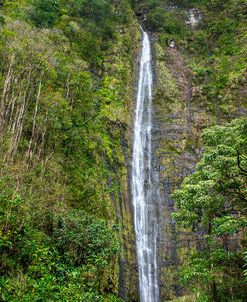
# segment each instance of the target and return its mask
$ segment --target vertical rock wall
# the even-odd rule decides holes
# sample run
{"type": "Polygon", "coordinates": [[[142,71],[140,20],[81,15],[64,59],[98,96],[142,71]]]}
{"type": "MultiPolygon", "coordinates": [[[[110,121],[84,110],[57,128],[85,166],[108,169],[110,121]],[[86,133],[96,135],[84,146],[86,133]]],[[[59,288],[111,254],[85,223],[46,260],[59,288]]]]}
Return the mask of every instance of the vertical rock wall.
{"type": "MultiPolygon", "coordinates": [[[[238,88],[233,91],[229,90],[227,96],[219,96],[217,100],[207,98],[188,66],[192,55],[180,50],[176,44],[164,46],[165,43],[160,44],[153,33],[153,54],[155,81],[153,108],[153,140],[152,144],[153,150],[153,176],[159,195],[154,201],[157,205],[157,214],[160,226],[159,235],[158,261],[161,293],[160,301],[170,301],[176,297],[184,294],[186,290],[181,288],[178,284],[178,269],[186,255],[195,249],[203,249],[202,231],[199,229],[193,233],[178,227],[172,217],[174,210],[174,202],[170,195],[174,189],[180,185],[184,177],[193,172],[202,152],[201,134],[204,129],[215,124],[222,124],[234,118],[245,114],[244,106],[246,93],[246,86],[241,84],[238,88]]],[[[137,273],[135,261],[131,255],[135,252],[133,230],[131,219],[125,218],[127,228],[123,234],[128,234],[126,238],[122,261],[126,270],[122,275],[124,282],[130,284],[121,289],[126,301],[136,301],[138,294],[137,277],[133,278],[132,273],[137,273]],[[132,267],[125,259],[132,259],[132,267]],[[133,246],[127,242],[131,239],[133,246]]],[[[136,13],[141,22],[145,23],[148,10],[144,1],[139,1],[136,9],[136,13]]],[[[126,213],[131,211],[131,201],[129,197],[128,209],[126,213]]],[[[132,141],[129,136],[129,144],[132,141]]],[[[135,98],[134,94],[132,102],[135,98]]]]}
{"type": "Polygon", "coordinates": [[[136,76],[138,69],[138,58],[141,39],[141,34],[137,20],[133,14],[133,18],[129,20],[128,27],[120,30],[118,41],[105,61],[104,66],[107,75],[111,77],[110,87],[117,95],[120,101],[118,107],[115,108],[109,107],[109,117],[110,119],[108,128],[109,136],[111,140],[111,151],[114,159],[113,161],[106,156],[105,161],[106,168],[108,172],[107,179],[107,183],[113,208],[112,214],[115,218],[119,229],[120,254],[116,266],[114,279],[115,284],[118,283],[118,295],[126,302],[131,302],[138,301],[138,277],[136,261],[135,236],[130,188],[131,162],[133,112],[135,96],[135,88],[136,76]]]}
{"type": "Polygon", "coordinates": [[[244,111],[244,99],[239,98],[239,103],[232,101],[228,114],[220,114],[217,110],[213,112],[208,110],[207,102],[200,93],[199,87],[193,87],[193,80],[192,75],[179,51],[176,47],[162,47],[155,41],[154,49],[156,68],[156,86],[153,106],[154,108],[153,150],[156,161],[156,169],[159,175],[160,201],[160,215],[159,251],[158,253],[161,296],[161,301],[168,301],[183,294],[185,290],[179,287],[177,274],[179,266],[183,261],[184,257],[194,249],[199,249],[203,248],[202,232],[199,228],[195,233],[191,233],[186,230],[177,227],[171,215],[174,211],[174,202],[170,196],[175,187],[179,186],[185,176],[192,173],[199,158],[201,153],[201,146],[200,135],[203,129],[216,123],[223,123],[230,118],[236,117],[244,111]]]}

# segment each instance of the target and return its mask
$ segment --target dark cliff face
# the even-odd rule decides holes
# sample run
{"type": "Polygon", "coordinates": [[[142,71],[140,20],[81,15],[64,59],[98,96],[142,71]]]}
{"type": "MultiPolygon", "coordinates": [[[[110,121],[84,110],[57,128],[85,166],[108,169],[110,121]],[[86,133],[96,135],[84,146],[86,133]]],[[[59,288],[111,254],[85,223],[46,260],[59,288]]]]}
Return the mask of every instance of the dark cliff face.
{"type": "MultiPolygon", "coordinates": [[[[192,104],[192,76],[179,52],[176,48],[162,48],[157,41],[155,34],[150,33],[153,45],[153,70],[155,82],[153,97],[152,149],[153,153],[152,164],[153,168],[152,175],[155,194],[153,200],[156,209],[152,214],[157,216],[159,223],[158,252],[158,258],[160,297],[161,301],[165,300],[170,300],[183,294],[183,289],[179,286],[177,278],[178,267],[182,260],[184,254],[195,248],[201,248],[202,242],[199,229],[197,234],[192,234],[178,229],[175,222],[170,215],[174,212],[174,202],[171,198],[170,195],[174,188],[180,184],[184,176],[192,172],[200,155],[199,130],[196,128],[193,133],[192,129],[195,123],[192,115],[196,114],[201,117],[196,119],[201,128],[204,114],[192,104]]],[[[123,284],[139,281],[132,278],[131,273],[137,274],[137,264],[126,261],[123,257],[121,266],[124,271],[124,267],[128,270],[122,273],[122,278],[123,284]]],[[[124,293],[124,301],[136,301],[138,293],[126,295],[126,287],[121,287],[120,294],[124,293]]],[[[128,253],[135,253],[133,247],[136,243],[133,241],[132,247],[125,245],[125,258],[128,253]]],[[[127,232],[129,240],[134,238],[131,232],[127,232]]],[[[129,210],[132,211],[131,200],[129,199],[129,210]]],[[[123,224],[127,225],[126,215],[123,220],[123,224]]],[[[128,216],[132,212],[126,212],[128,216]]]]}
{"type": "MultiPolygon", "coordinates": [[[[218,7],[202,7],[206,20],[204,20],[199,10],[192,9],[188,0],[185,7],[180,7],[181,3],[172,3],[167,7],[161,1],[156,12],[160,13],[162,9],[167,12],[161,27],[154,28],[155,23],[150,23],[153,7],[148,7],[147,1],[141,1],[136,5],[137,15],[141,24],[147,29],[152,37],[153,47],[153,59],[155,82],[153,106],[153,140],[152,144],[153,150],[153,178],[157,184],[158,196],[155,200],[159,222],[158,258],[160,294],[161,301],[170,301],[176,297],[186,294],[186,289],[179,286],[178,273],[179,267],[188,255],[195,250],[202,250],[204,245],[203,231],[199,228],[193,233],[176,225],[172,215],[175,210],[174,202],[170,196],[174,189],[179,187],[184,177],[192,173],[202,153],[201,133],[203,129],[216,124],[224,124],[232,119],[246,114],[246,74],[244,70],[233,65],[232,70],[218,70],[226,58],[224,57],[229,51],[219,38],[225,33],[218,32],[216,19],[218,7]],[[197,48],[198,38],[202,33],[208,35],[205,48],[201,53],[197,48]],[[171,26],[180,24],[182,29],[175,33],[169,34],[170,28],[163,25],[169,22],[169,16],[172,16],[171,26]],[[221,76],[234,71],[237,81],[233,80],[229,74],[225,77],[224,85],[221,76]],[[209,33],[211,26],[215,28],[215,32],[211,37],[209,33]],[[188,19],[193,12],[198,20],[188,19]],[[204,75],[200,73],[205,69],[204,75]],[[178,18],[174,19],[177,13],[178,18]]],[[[228,54],[226,59],[233,62],[244,60],[240,55],[228,54]]],[[[226,8],[225,15],[236,8],[226,8]]],[[[220,16],[222,20],[218,22],[224,22],[224,17],[220,16]]],[[[243,40],[238,46],[244,45],[243,40]]]]}
{"type": "MultiPolygon", "coordinates": [[[[132,23],[132,31],[126,31],[123,35],[123,39],[120,44],[116,45],[114,56],[109,56],[109,62],[106,64],[109,71],[115,75],[122,75],[121,72],[125,73],[122,97],[124,101],[121,107],[118,108],[119,112],[116,121],[113,121],[109,128],[112,146],[116,146],[112,150],[115,161],[108,161],[106,156],[106,168],[109,172],[107,179],[110,196],[113,207],[113,211],[112,215],[116,217],[116,222],[119,227],[119,237],[120,251],[115,272],[115,285],[117,284],[119,297],[126,301],[134,302],[138,300],[138,271],[136,258],[135,233],[133,219],[133,211],[131,197],[131,190],[130,181],[131,175],[132,139],[133,107],[134,109],[135,89],[136,75],[138,71],[138,59],[140,47],[141,37],[137,20],[133,18],[132,23]],[[131,38],[132,44],[131,50],[122,48],[129,46],[124,39],[131,38]],[[121,138],[118,144],[115,140],[116,136],[121,138]],[[129,56],[124,58],[125,54],[129,56]]],[[[112,87],[114,90],[114,82],[112,87]]]]}
{"type": "Polygon", "coordinates": [[[192,233],[187,230],[179,228],[171,215],[175,210],[174,202],[170,195],[175,188],[179,187],[184,177],[193,172],[202,152],[200,137],[202,130],[216,123],[222,124],[232,118],[237,117],[245,112],[245,107],[243,94],[241,94],[242,88],[239,88],[240,97],[229,101],[229,108],[227,113],[218,109],[213,111],[209,110],[207,102],[199,87],[195,85],[196,80],[194,75],[188,66],[189,57],[175,45],[175,47],[161,45],[157,41],[153,43],[156,78],[156,84],[154,93],[153,110],[153,149],[155,161],[154,171],[158,174],[160,194],[159,207],[159,217],[160,225],[159,240],[158,261],[160,281],[161,301],[169,301],[186,293],[186,289],[182,289],[179,285],[178,276],[178,272],[179,266],[187,256],[195,249],[199,250],[203,248],[204,241],[201,228],[192,233]]]}
{"type": "MultiPolygon", "coordinates": [[[[155,81],[153,105],[153,126],[152,131],[153,139],[152,143],[153,153],[153,181],[157,187],[157,196],[153,201],[156,205],[155,215],[157,215],[159,221],[158,256],[159,280],[161,301],[169,301],[186,293],[186,289],[181,288],[178,281],[178,270],[186,255],[195,249],[203,249],[202,233],[200,229],[193,233],[178,227],[171,215],[175,210],[174,202],[170,196],[174,189],[180,185],[184,177],[192,172],[201,155],[201,146],[200,135],[203,129],[217,123],[222,123],[244,113],[244,96],[246,92],[245,85],[239,84],[239,89],[235,89],[233,97],[222,101],[226,103],[226,108],[220,108],[220,102],[216,103],[214,99],[208,99],[203,92],[203,87],[198,81],[198,76],[190,67],[190,60],[197,55],[186,51],[183,44],[175,39],[175,44],[171,45],[172,35],[166,36],[167,27],[157,30],[153,18],[150,23],[147,19],[151,7],[147,8],[144,4],[136,7],[136,18],[128,29],[126,35],[132,38],[132,50],[127,49],[123,52],[123,47],[131,47],[126,42],[123,32],[123,38],[106,61],[105,67],[109,74],[116,75],[124,70],[126,74],[124,82],[125,88],[124,103],[113,119],[114,111],[108,113],[113,122],[109,127],[109,135],[114,146],[114,137],[121,137],[121,143],[113,150],[115,161],[105,160],[106,170],[110,171],[107,180],[112,206],[112,220],[116,215],[116,222],[120,226],[119,239],[121,250],[113,279],[114,286],[118,288],[119,295],[125,302],[133,302],[138,301],[138,272],[135,247],[135,238],[133,220],[133,211],[130,191],[132,130],[138,73],[138,60],[141,35],[137,21],[148,31],[151,37],[153,46],[153,69],[155,81]],[[124,59],[125,53],[132,54],[132,66],[129,59],[124,59]]],[[[182,26],[187,27],[185,19],[178,20],[178,24],[182,22],[182,26]]],[[[113,82],[110,89],[116,89],[113,82]]],[[[167,14],[164,23],[169,21],[167,14]]],[[[188,27],[189,31],[196,30],[188,27]]],[[[166,11],[172,10],[172,6],[166,11]]]]}
{"type": "Polygon", "coordinates": [[[178,186],[184,176],[192,172],[200,154],[200,146],[198,142],[198,134],[194,132],[195,122],[194,115],[196,111],[200,118],[200,123],[203,123],[203,114],[192,104],[192,96],[191,75],[177,49],[168,47],[165,49],[154,43],[157,76],[157,80],[154,99],[154,111],[153,146],[157,164],[156,168],[159,174],[160,202],[160,213],[159,218],[160,222],[159,245],[158,257],[159,261],[160,288],[161,292],[161,300],[170,300],[176,296],[180,296],[183,292],[178,284],[177,275],[179,264],[182,261],[183,253],[188,253],[190,249],[200,245],[200,235],[196,234],[189,234],[178,229],[175,222],[170,215],[174,212],[174,202],[171,198],[170,195],[174,188],[178,186]]]}

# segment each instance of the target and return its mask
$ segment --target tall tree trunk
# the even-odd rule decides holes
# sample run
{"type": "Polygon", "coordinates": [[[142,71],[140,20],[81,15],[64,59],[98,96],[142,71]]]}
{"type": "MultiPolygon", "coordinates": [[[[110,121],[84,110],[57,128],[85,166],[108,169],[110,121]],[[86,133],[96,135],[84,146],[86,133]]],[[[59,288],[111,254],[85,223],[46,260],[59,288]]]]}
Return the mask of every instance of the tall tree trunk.
{"type": "MultiPolygon", "coordinates": [[[[33,118],[33,122],[31,138],[30,137],[28,149],[26,156],[28,160],[28,157],[31,160],[33,152],[32,149],[32,147],[35,135],[36,124],[36,120],[38,109],[40,97],[42,84],[42,80],[43,74],[42,74],[40,82],[38,87],[38,91],[36,99],[34,114],[33,118]]],[[[27,165],[28,167],[28,164],[27,165]]]]}
{"type": "Polygon", "coordinates": [[[211,286],[212,291],[213,299],[214,302],[218,302],[219,301],[218,297],[218,293],[217,286],[215,281],[212,281],[211,286]]]}

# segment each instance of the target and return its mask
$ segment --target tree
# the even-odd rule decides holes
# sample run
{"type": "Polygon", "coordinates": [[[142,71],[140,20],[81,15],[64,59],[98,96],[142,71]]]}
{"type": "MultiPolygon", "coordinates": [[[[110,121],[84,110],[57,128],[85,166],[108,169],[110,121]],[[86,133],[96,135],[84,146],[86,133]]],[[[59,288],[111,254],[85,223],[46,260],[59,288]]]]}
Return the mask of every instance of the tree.
{"type": "Polygon", "coordinates": [[[195,287],[199,287],[208,293],[209,301],[226,301],[224,297],[228,296],[230,301],[243,298],[246,293],[243,283],[244,279],[243,269],[244,263],[243,254],[244,236],[243,232],[247,224],[246,214],[247,188],[246,189],[247,171],[247,119],[237,119],[225,126],[218,126],[205,130],[203,134],[204,147],[205,147],[202,158],[193,174],[184,179],[181,189],[177,190],[173,193],[178,210],[174,215],[175,219],[184,226],[194,229],[199,225],[204,229],[206,242],[204,251],[195,253],[189,258],[182,271],[182,276],[184,281],[192,283],[195,287]],[[237,277],[238,283],[235,282],[237,277]]]}
{"type": "Polygon", "coordinates": [[[33,4],[34,8],[31,13],[31,19],[37,27],[50,27],[54,25],[58,19],[60,14],[59,13],[59,1],[55,0],[34,0],[33,4]]]}

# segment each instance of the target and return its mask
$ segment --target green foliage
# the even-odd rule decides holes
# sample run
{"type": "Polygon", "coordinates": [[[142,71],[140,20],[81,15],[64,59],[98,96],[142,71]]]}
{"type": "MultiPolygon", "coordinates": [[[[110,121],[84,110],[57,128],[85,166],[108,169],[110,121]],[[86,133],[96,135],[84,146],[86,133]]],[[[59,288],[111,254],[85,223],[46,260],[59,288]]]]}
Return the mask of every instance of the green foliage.
{"type": "Polygon", "coordinates": [[[246,292],[243,288],[244,281],[243,268],[244,262],[243,257],[244,231],[247,226],[246,209],[247,193],[246,188],[247,168],[247,123],[246,119],[238,119],[225,126],[218,126],[205,130],[203,134],[204,148],[204,152],[202,157],[193,174],[184,179],[181,189],[177,190],[173,193],[178,210],[174,215],[174,218],[185,227],[193,227],[195,230],[200,224],[205,232],[205,242],[204,251],[190,256],[181,273],[183,281],[191,284],[195,290],[199,289],[208,295],[213,300],[216,294],[221,301],[225,301],[225,297],[229,295],[229,301],[233,301],[237,300],[243,301],[246,292]],[[238,281],[236,284],[236,277],[238,281]]]}
{"type": "Polygon", "coordinates": [[[34,0],[33,3],[33,9],[30,16],[31,19],[37,27],[49,27],[54,26],[57,21],[58,21],[59,15],[59,1],[57,0],[34,0]]]}
{"type": "Polygon", "coordinates": [[[98,269],[107,267],[112,257],[117,254],[118,250],[117,240],[112,232],[108,228],[104,220],[97,220],[93,217],[88,216],[84,211],[75,210],[68,213],[63,213],[56,217],[54,223],[54,235],[53,233],[54,242],[57,246],[59,251],[71,258],[71,261],[76,265],[86,264],[87,263],[96,266],[98,269]]]}
{"type": "Polygon", "coordinates": [[[166,23],[166,15],[164,9],[158,7],[152,10],[148,13],[148,19],[149,25],[150,25],[152,29],[156,30],[160,30],[164,29],[164,27],[166,23]]]}
{"type": "Polygon", "coordinates": [[[55,1],[24,0],[20,1],[4,1],[0,31],[0,89],[1,95],[0,122],[0,235],[0,301],[106,301],[117,302],[118,272],[119,237],[116,233],[116,213],[112,202],[119,197],[119,179],[125,174],[124,157],[121,140],[125,140],[124,126],[127,119],[125,108],[129,97],[132,57],[135,50],[132,13],[127,2],[103,1],[55,1]],[[124,60],[125,64],[119,64],[124,60]]]}
{"type": "Polygon", "coordinates": [[[112,13],[112,7],[109,0],[104,1],[96,0],[89,1],[83,0],[72,0],[70,4],[72,9],[71,10],[71,14],[74,15],[79,15],[87,18],[87,19],[91,21],[89,22],[94,21],[99,24],[103,24],[106,18],[111,17],[112,13]]]}
{"type": "Polygon", "coordinates": [[[115,17],[113,12],[113,8],[110,1],[92,0],[94,1],[82,1],[74,0],[67,3],[66,1],[65,8],[67,5],[69,14],[74,17],[85,26],[86,25],[94,35],[99,36],[105,40],[112,39],[114,34],[115,17]]]}
{"type": "Polygon", "coordinates": [[[236,102],[246,106],[246,99],[242,90],[245,84],[246,57],[246,14],[242,13],[246,10],[246,3],[242,0],[228,0],[223,2],[219,0],[211,1],[176,1],[176,8],[167,8],[167,5],[160,3],[151,8],[145,7],[147,11],[147,23],[150,18],[151,24],[149,28],[157,32],[158,40],[163,47],[167,47],[170,41],[174,39],[176,47],[184,54],[188,67],[192,69],[192,75],[193,85],[198,88],[198,93],[193,96],[197,104],[202,104],[207,112],[214,115],[219,119],[226,119],[229,121],[232,116],[236,116],[236,102]],[[197,8],[201,13],[201,18],[198,25],[192,29],[187,23],[189,15],[184,12],[192,8],[197,8]]]}
{"type": "Polygon", "coordinates": [[[118,252],[118,246],[116,237],[113,231],[108,228],[105,221],[88,215],[84,211],[73,210],[69,212],[57,214],[53,219],[53,230],[52,234],[45,234],[42,230],[38,229],[38,225],[33,224],[29,217],[31,217],[29,211],[35,210],[30,208],[25,212],[25,201],[10,188],[11,178],[1,178],[1,192],[0,201],[5,207],[1,207],[1,222],[0,258],[1,262],[0,273],[1,299],[4,301],[14,301],[49,300],[54,301],[58,299],[69,301],[72,294],[77,296],[77,301],[94,301],[97,295],[102,301],[106,301],[96,293],[104,271],[118,252]]]}
{"type": "Polygon", "coordinates": [[[184,32],[184,24],[182,21],[181,16],[179,12],[175,10],[170,13],[166,12],[165,8],[157,7],[148,12],[147,17],[147,22],[149,27],[154,31],[161,31],[166,33],[166,34],[174,37],[184,32]]]}

